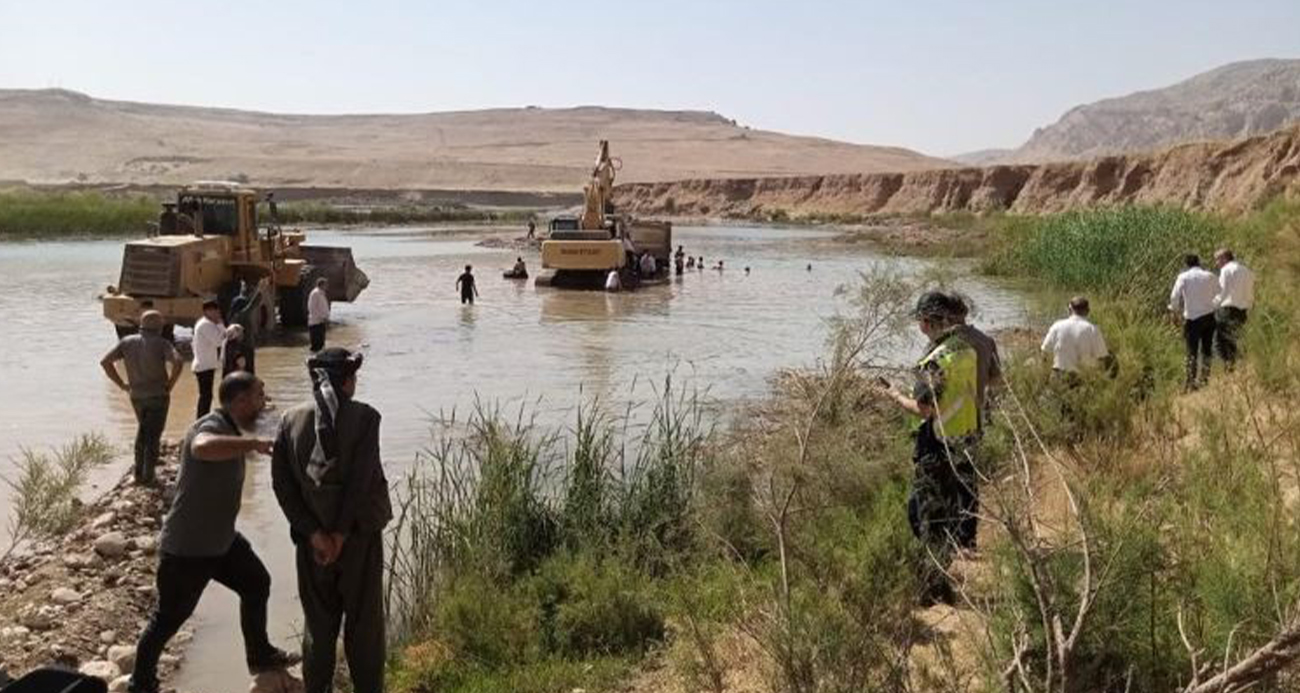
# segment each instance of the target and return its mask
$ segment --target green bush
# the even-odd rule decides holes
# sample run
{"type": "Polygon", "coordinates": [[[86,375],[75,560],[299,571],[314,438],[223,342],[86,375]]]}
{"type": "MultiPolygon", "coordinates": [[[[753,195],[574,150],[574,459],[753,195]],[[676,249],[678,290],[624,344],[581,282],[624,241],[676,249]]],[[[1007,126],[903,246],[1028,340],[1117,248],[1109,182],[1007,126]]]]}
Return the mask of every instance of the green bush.
{"type": "Polygon", "coordinates": [[[646,577],[614,557],[599,558],[589,553],[575,555],[563,554],[551,559],[531,582],[529,589],[538,603],[542,619],[543,641],[552,653],[568,657],[642,653],[664,637],[664,617],[651,595],[652,587],[646,577]]]}
{"type": "Polygon", "coordinates": [[[455,660],[473,662],[477,667],[496,668],[532,661],[541,654],[538,633],[538,616],[535,603],[520,591],[501,588],[487,581],[467,576],[453,582],[446,587],[438,602],[434,633],[450,650],[455,660]]]}

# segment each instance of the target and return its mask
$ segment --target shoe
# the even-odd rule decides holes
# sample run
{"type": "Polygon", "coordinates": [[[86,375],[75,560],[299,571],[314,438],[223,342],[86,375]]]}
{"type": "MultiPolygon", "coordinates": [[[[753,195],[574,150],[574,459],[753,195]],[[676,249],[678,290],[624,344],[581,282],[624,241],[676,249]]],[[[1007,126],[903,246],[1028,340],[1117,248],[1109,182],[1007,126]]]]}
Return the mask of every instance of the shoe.
{"type": "Polygon", "coordinates": [[[298,664],[302,662],[302,654],[295,652],[289,652],[273,647],[269,654],[261,658],[255,663],[249,663],[250,674],[255,674],[278,670],[283,670],[298,664]]]}

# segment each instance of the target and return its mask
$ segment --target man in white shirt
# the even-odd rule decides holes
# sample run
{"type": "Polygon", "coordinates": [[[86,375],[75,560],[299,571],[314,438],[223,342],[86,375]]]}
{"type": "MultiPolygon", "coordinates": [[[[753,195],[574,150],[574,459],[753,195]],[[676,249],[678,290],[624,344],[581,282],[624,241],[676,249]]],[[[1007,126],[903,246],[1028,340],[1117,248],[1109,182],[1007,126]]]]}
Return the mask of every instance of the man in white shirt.
{"type": "Polygon", "coordinates": [[[1088,320],[1090,306],[1086,297],[1076,296],[1069,301],[1069,317],[1056,321],[1049,329],[1041,346],[1042,352],[1053,356],[1053,370],[1071,379],[1081,370],[1093,367],[1098,362],[1109,358],[1109,351],[1100,329],[1088,320]]]}
{"type": "Polygon", "coordinates": [[[1246,323],[1248,311],[1254,306],[1254,273],[1248,268],[1236,261],[1234,253],[1229,248],[1222,248],[1215,252],[1215,262],[1219,270],[1219,292],[1216,298],[1216,345],[1220,356],[1228,368],[1233,368],[1238,354],[1237,343],[1241,327],[1246,323]]]}
{"type": "Polygon", "coordinates": [[[1216,324],[1214,315],[1216,298],[1219,291],[1218,277],[1201,267],[1199,256],[1195,254],[1187,254],[1184,259],[1186,269],[1178,275],[1170,296],[1169,309],[1176,319],[1181,316],[1186,349],[1186,388],[1190,390],[1203,385],[1208,378],[1216,324]]]}
{"type": "Polygon", "coordinates": [[[310,293],[308,299],[308,327],[310,338],[310,349],[313,353],[324,349],[327,325],[330,315],[330,304],[327,293],[327,280],[323,277],[316,280],[315,288],[310,293]]]}
{"type": "Polygon", "coordinates": [[[222,318],[219,303],[213,299],[203,303],[203,316],[195,323],[192,342],[193,359],[192,368],[198,387],[198,397],[196,419],[206,416],[210,412],[213,397],[214,377],[218,368],[222,363],[221,351],[225,340],[225,328],[222,318]]]}

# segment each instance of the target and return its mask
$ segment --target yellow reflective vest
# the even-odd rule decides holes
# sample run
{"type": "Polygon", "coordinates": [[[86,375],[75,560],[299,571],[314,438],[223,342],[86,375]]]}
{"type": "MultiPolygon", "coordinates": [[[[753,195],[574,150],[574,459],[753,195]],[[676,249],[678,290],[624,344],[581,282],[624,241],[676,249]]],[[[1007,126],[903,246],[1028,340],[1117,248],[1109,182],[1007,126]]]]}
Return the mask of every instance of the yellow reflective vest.
{"type": "Polygon", "coordinates": [[[935,406],[934,434],[943,439],[953,439],[977,434],[979,426],[978,392],[977,385],[978,360],[976,350],[956,333],[950,331],[938,341],[918,364],[918,400],[927,399],[935,406]]]}

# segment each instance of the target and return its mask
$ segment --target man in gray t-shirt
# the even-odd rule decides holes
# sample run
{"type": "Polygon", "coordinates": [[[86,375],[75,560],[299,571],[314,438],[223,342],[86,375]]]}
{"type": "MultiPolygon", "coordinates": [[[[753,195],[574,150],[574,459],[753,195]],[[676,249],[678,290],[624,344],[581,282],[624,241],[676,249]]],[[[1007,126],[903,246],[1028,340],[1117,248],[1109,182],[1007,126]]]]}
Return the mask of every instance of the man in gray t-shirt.
{"type": "Polygon", "coordinates": [[[170,403],[169,393],[182,373],[182,360],[171,342],[161,335],[165,320],[159,312],[150,310],[142,314],[139,333],[125,337],[102,358],[101,365],[109,379],[122,390],[128,392],[138,421],[137,434],[135,440],[133,478],[138,484],[152,484],[170,403]],[[127,376],[124,382],[115,364],[119,361],[124,362],[127,376]]]}
{"type": "Polygon", "coordinates": [[[302,660],[271,645],[267,633],[267,608],[271,577],[247,540],[235,530],[245,472],[245,455],[250,452],[271,454],[271,441],[242,435],[241,430],[252,430],[265,406],[263,383],[250,373],[238,372],[225,377],[219,388],[220,408],[193,423],[181,447],[181,467],[174,500],[163,524],[157,582],[158,604],[138,644],[129,691],[151,693],[158,690],[157,663],[168,641],[191,615],[208,583],[215,580],[240,596],[240,620],[249,672],[254,673],[285,668],[302,660]]]}

